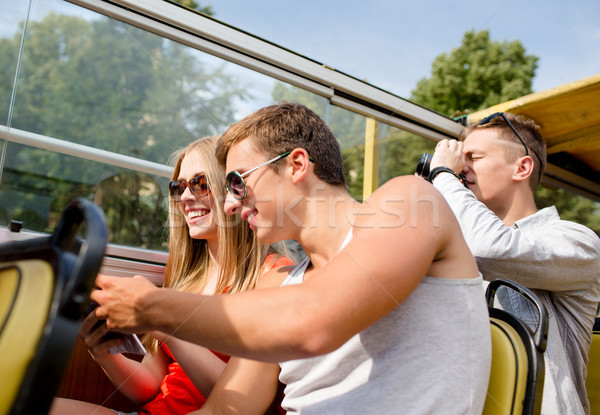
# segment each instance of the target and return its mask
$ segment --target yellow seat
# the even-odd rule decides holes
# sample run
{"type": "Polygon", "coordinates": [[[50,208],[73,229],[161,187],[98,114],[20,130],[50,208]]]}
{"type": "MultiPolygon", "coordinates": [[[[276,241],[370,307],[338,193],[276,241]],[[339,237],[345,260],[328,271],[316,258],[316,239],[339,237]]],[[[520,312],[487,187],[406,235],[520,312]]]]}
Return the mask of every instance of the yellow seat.
{"type": "Polygon", "coordinates": [[[595,413],[600,413],[600,318],[596,318],[593,330],[592,338],[592,342],[589,353],[589,360],[587,369],[588,369],[586,381],[586,387],[592,415],[595,413]]]}
{"type": "Polygon", "coordinates": [[[46,321],[52,297],[54,284],[54,273],[48,262],[33,259],[3,264],[0,274],[0,293],[2,308],[0,317],[2,322],[0,341],[0,356],[2,356],[0,370],[4,379],[11,379],[4,387],[0,389],[0,413],[4,414],[8,412],[13,397],[17,394],[29,363],[33,358],[46,321]]]}
{"type": "Polygon", "coordinates": [[[512,281],[500,279],[490,283],[486,293],[489,308],[492,343],[492,361],[489,385],[483,413],[485,415],[526,414],[540,414],[541,410],[544,376],[544,365],[543,354],[546,348],[548,325],[547,313],[543,305],[531,291],[512,281]],[[494,299],[496,291],[501,286],[505,286],[518,292],[524,296],[536,306],[540,316],[536,330],[532,331],[529,327],[505,310],[494,308],[494,299]]]}
{"type": "Polygon", "coordinates": [[[102,261],[107,242],[107,236],[104,216],[100,208],[85,199],[78,199],[66,208],[54,233],[50,236],[15,242],[0,244],[0,372],[3,378],[0,390],[0,414],[46,414],[58,388],[75,342],[90,292],[102,261]],[[82,241],[75,237],[82,222],[86,225],[86,238],[82,241]]]}

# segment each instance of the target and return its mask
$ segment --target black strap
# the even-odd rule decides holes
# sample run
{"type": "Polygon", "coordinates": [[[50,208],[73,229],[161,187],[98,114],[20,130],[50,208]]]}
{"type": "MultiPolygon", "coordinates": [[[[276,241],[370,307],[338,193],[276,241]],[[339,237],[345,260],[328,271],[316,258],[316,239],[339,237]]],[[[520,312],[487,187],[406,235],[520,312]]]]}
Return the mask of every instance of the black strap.
{"type": "Polygon", "coordinates": [[[460,178],[458,174],[448,167],[444,166],[439,166],[432,169],[428,177],[428,181],[432,183],[435,178],[439,173],[446,172],[451,174],[455,177],[460,180],[460,178]]]}

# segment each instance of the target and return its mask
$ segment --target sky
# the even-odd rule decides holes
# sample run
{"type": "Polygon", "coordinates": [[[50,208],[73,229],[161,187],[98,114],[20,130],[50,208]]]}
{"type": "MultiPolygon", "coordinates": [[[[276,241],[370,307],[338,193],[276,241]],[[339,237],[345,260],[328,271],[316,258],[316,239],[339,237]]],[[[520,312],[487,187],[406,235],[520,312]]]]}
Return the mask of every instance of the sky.
{"type": "Polygon", "coordinates": [[[405,98],[409,97],[419,80],[431,76],[431,65],[437,56],[461,45],[466,30],[488,30],[492,41],[520,41],[528,54],[540,57],[532,89],[537,92],[569,82],[600,73],[600,0],[545,1],[535,0],[464,0],[458,1],[436,0],[344,0],[304,0],[300,1],[278,0],[213,0],[198,2],[202,5],[212,4],[215,18],[405,98]]]}
{"type": "MultiPolygon", "coordinates": [[[[280,0],[198,0],[201,5],[211,5],[217,19],[407,99],[419,80],[431,76],[431,65],[437,56],[461,45],[466,30],[488,30],[492,41],[520,41],[528,54],[539,56],[538,67],[533,82],[535,92],[600,73],[600,0],[574,0],[568,1],[546,0],[465,0],[458,1],[438,0],[304,0],[300,1],[280,0]]],[[[17,22],[7,21],[3,12],[15,8],[23,9],[28,0],[0,0],[0,36],[13,35],[17,22]]],[[[56,7],[56,1],[33,0],[33,19],[40,19],[50,6],[56,7]]],[[[67,2],[61,2],[71,14],[75,8],[67,2]]]]}

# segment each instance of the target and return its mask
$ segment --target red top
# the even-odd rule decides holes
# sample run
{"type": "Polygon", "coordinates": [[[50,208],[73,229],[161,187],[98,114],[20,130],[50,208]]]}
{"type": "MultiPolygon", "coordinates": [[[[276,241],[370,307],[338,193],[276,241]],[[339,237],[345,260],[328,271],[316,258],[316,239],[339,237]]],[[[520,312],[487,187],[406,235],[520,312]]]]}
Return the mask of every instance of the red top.
{"type": "MultiPolygon", "coordinates": [[[[163,379],[160,386],[160,391],[158,395],[139,410],[139,414],[155,415],[162,414],[168,415],[185,414],[198,409],[205,403],[206,399],[196,388],[175,359],[167,346],[161,343],[160,347],[170,360],[168,367],[168,373],[163,379]]],[[[294,264],[288,258],[284,257],[279,258],[270,265],[270,261],[274,258],[270,254],[265,260],[265,272],[272,268],[294,264]]],[[[229,361],[229,356],[213,351],[211,351],[225,362],[229,361]]]]}
{"type": "MultiPolygon", "coordinates": [[[[166,345],[161,343],[160,347],[169,358],[168,373],[163,379],[160,386],[160,392],[155,398],[140,409],[139,414],[163,414],[167,415],[176,414],[185,414],[198,409],[203,405],[206,399],[196,388],[175,359],[166,345]]],[[[225,362],[229,360],[228,356],[223,355],[213,352],[225,362]]]]}

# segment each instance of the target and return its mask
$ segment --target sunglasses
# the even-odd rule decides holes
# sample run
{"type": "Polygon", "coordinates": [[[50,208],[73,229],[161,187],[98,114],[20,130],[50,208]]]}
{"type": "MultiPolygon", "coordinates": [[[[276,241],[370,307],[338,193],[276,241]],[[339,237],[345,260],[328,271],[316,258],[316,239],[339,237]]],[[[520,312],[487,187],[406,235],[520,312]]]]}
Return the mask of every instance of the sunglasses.
{"type": "Polygon", "coordinates": [[[498,116],[500,116],[505,120],[508,125],[513,131],[523,145],[526,151],[526,155],[529,155],[529,151],[527,146],[515,128],[503,112],[498,112],[493,114],[492,114],[485,118],[479,122],[479,125],[483,125],[487,124],[491,121],[498,116]]]}
{"type": "Polygon", "coordinates": [[[169,182],[169,192],[171,196],[175,202],[180,202],[182,194],[185,192],[186,188],[189,188],[191,192],[194,196],[198,198],[202,198],[208,195],[209,191],[208,183],[207,179],[206,174],[202,173],[195,176],[188,181],[181,179],[174,180],[169,182]]]}
{"type": "Polygon", "coordinates": [[[227,174],[226,179],[226,187],[228,192],[236,199],[241,201],[245,199],[247,195],[246,186],[244,181],[244,177],[247,177],[251,173],[278,160],[282,159],[289,155],[292,151],[288,151],[256,167],[241,174],[236,171],[232,171],[227,174]]]}

